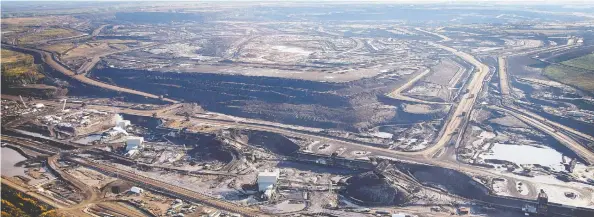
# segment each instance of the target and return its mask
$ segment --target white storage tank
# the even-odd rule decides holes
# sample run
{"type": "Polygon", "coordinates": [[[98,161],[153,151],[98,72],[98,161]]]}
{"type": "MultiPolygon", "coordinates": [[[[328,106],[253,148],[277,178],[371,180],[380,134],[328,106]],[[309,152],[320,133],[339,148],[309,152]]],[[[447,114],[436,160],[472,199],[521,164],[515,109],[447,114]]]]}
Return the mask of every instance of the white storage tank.
{"type": "Polygon", "coordinates": [[[142,137],[129,136],[126,140],[126,150],[127,152],[134,149],[141,149],[143,146],[144,138],[142,137]]]}

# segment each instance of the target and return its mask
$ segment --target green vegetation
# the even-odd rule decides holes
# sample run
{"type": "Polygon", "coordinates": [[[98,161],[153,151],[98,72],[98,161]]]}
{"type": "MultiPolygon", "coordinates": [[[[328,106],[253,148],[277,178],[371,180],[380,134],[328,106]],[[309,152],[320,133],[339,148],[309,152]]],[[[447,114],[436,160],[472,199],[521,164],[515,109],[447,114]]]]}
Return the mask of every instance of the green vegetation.
{"type": "Polygon", "coordinates": [[[3,184],[1,190],[1,196],[2,198],[1,203],[2,207],[1,216],[22,217],[32,217],[36,216],[47,217],[55,217],[62,216],[51,210],[51,207],[32,198],[18,191],[13,189],[8,186],[3,184]]]}
{"type": "Polygon", "coordinates": [[[589,54],[584,56],[572,59],[562,62],[561,63],[561,64],[574,67],[580,68],[588,70],[594,70],[594,54],[589,54]]]}
{"type": "Polygon", "coordinates": [[[570,67],[561,65],[551,65],[546,67],[544,71],[545,75],[551,79],[555,80],[562,83],[573,86],[586,91],[594,92],[594,72],[586,70],[579,70],[575,68],[570,67]]]}
{"type": "Polygon", "coordinates": [[[36,83],[40,79],[44,77],[42,73],[42,68],[38,65],[34,64],[33,56],[22,53],[12,51],[3,49],[1,51],[1,65],[2,65],[0,70],[2,79],[2,83],[13,84],[27,84],[36,83]]]}

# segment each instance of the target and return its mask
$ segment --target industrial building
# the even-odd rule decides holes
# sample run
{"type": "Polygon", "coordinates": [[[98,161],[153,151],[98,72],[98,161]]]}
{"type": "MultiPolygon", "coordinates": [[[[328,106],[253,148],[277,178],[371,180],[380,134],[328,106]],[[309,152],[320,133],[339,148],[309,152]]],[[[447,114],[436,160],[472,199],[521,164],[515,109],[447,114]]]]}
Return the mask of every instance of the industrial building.
{"type": "Polygon", "coordinates": [[[126,156],[132,156],[139,152],[139,150],[143,148],[144,137],[143,139],[143,137],[129,136],[128,136],[126,140],[126,156]]]}
{"type": "Polygon", "coordinates": [[[263,193],[263,198],[267,199],[271,198],[275,189],[277,181],[280,175],[280,171],[279,169],[276,169],[272,170],[268,170],[260,172],[257,177],[258,188],[258,192],[259,191],[263,193]]]}
{"type": "Polygon", "coordinates": [[[144,191],[144,189],[134,186],[135,187],[133,187],[129,190],[131,193],[138,194],[142,194],[144,191]]]}

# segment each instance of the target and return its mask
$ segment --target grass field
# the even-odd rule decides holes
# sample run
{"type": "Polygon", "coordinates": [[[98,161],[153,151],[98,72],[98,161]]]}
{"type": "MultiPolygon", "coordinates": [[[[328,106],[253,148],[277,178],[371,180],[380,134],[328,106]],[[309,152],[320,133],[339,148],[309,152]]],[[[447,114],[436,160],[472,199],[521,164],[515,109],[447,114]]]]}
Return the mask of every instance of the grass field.
{"type": "Polygon", "coordinates": [[[555,80],[562,83],[573,86],[586,91],[594,92],[594,74],[592,71],[584,70],[580,70],[573,68],[561,65],[551,65],[546,67],[544,71],[545,75],[551,79],[555,80]]]}
{"type": "Polygon", "coordinates": [[[594,54],[589,54],[584,56],[561,62],[561,64],[589,70],[594,70],[594,54]]]}
{"type": "Polygon", "coordinates": [[[19,43],[23,43],[25,44],[40,41],[49,39],[62,38],[70,37],[74,36],[81,35],[81,33],[73,30],[58,28],[48,28],[42,30],[38,32],[31,33],[25,36],[18,39],[19,43]]]}
{"type": "Polygon", "coordinates": [[[21,61],[27,62],[28,64],[32,64],[33,62],[33,56],[22,53],[16,52],[9,50],[5,49],[1,49],[1,61],[2,65],[6,64],[15,63],[21,61]]]}

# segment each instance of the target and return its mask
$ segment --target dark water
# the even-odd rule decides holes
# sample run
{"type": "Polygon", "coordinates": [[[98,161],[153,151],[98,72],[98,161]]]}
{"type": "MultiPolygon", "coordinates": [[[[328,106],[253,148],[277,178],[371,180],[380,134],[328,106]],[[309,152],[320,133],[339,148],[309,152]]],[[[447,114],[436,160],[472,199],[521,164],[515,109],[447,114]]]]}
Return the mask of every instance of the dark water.
{"type": "MultiPolygon", "coordinates": [[[[549,114],[548,113],[533,109],[528,109],[531,111],[547,119],[564,125],[575,129],[581,132],[589,135],[594,136],[594,125],[562,117],[549,114]]],[[[549,102],[537,99],[530,97],[534,90],[530,85],[520,83],[514,80],[511,82],[513,86],[525,92],[527,100],[532,103],[546,105],[555,107],[558,106],[549,102]]],[[[592,105],[589,105],[584,103],[578,104],[586,108],[592,108],[592,105]]],[[[571,102],[570,100],[558,100],[561,101],[566,101],[571,102]]]]}

